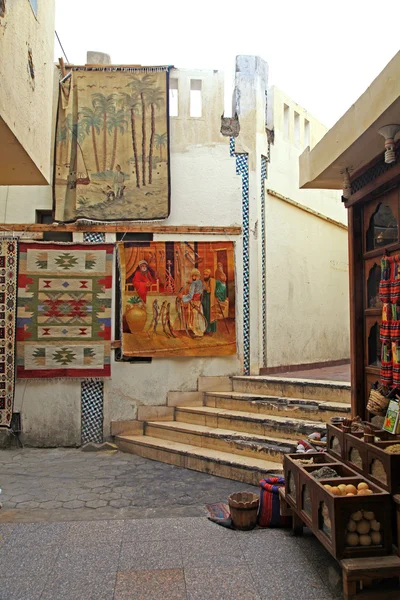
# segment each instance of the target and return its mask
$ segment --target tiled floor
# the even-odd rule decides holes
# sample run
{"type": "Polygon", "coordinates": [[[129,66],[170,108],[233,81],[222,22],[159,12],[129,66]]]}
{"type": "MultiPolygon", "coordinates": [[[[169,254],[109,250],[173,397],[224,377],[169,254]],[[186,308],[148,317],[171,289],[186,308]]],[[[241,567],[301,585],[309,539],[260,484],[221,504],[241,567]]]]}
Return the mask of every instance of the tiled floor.
{"type": "Polygon", "coordinates": [[[224,529],[202,517],[182,517],[169,519],[153,519],[58,523],[12,524],[0,524],[0,600],[293,600],[335,600],[341,598],[340,575],[335,562],[310,534],[296,539],[286,530],[257,529],[250,532],[241,532],[224,529]]]}
{"type": "Polygon", "coordinates": [[[311,534],[296,539],[287,530],[259,529],[249,532],[231,531],[210,522],[206,517],[205,503],[226,502],[230,493],[246,489],[258,492],[257,488],[231,481],[118,452],[89,454],[76,450],[47,449],[0,450],[0,485],[4,502],[0,515],[0,600],[314,600],[334,600],[341,597],[340,575],[335,562],[311,534]]]}
{"type": "Polygon", "coordinates": [[[282,377],[306,379],[319,380],[327,380],[339,382],[350,382],[350,364],[343,365],[340,365],[315,369],[292,371],[285,373],[276,374],[277,377],[282,377]]]}

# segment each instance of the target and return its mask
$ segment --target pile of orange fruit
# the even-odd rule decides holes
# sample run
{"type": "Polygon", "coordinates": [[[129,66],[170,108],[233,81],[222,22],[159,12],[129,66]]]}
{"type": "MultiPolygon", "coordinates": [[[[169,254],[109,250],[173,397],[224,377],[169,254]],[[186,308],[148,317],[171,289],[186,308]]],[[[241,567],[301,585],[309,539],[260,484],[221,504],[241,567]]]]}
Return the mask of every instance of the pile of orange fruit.
{"type": "Polygon", "coordinates": [[[328,490],[332,494],[338,496],[364,496],[373,494],[373,491],[369,487],[368,483],[364,482],[360,482],[357,486],[350,484],[340,484],[336,486],[329,485],[327,484],[323,487],[328,490]]]}

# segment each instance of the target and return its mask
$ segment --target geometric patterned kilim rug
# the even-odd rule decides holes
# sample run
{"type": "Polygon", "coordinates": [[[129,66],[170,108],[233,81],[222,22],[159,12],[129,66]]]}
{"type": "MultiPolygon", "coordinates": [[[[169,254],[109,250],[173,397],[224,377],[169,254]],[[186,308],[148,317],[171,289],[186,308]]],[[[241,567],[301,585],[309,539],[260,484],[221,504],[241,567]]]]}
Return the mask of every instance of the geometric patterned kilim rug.
{"type": "Polygon", "coordinates": [[[13,407],[15,384],[15,337],[16,315],[17,285],[17,275],[18,243],[16,239],[1,239],[0,242],[0,427],[9,427],[11,422],[13,407]]]}
{"type": "Polygon", "coordinates": [[[101,377],[110,376],[111,309],[113,244],[68,244],[34,242],[20,243],[18,289],[17,342],[17,378],[88,377],[101,377]]]}

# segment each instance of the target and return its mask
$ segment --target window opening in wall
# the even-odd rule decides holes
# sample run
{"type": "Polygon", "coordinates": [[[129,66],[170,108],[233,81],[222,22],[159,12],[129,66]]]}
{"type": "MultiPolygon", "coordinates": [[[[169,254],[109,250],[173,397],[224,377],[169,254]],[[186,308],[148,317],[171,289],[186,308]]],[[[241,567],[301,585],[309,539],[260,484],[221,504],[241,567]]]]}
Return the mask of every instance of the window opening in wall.
{"type": "MultiPolygon", "coordinates": [[[[116,241],[122,241],[149,242],[153,241],[153,234],[149,233],[116,233],[116,241]]],[[[121,321],[120,308],[121,297],[119,283],[116,285],[115,302],[115,339],[120,340],[120,325],[121,321]]],[[[115,360],[119,362],[140,363],[152,363],[152,357],[138,357],[122,358],[121,347],[115,350],[115,360]]],[[[116,281],[119,282],[120,280],[118,264],[116,266],[116,281]]]]}
{"type": "Polygon", "coordinates": [[[366,236],[366,250],[368,251],[389,245],[398,241],[398,225],[396,219],[393,214],[391,207],[381,202],[374,213],[371,217],[366,236]]]}
{"type": "Polygon", "coordinates": [[[29,0],[33,11],[35,15],[36,16],[37,16],[38,0],[29,0]]]}
{"type": "Polygon", "coordinates": [[[299,144],[300,146],[300,115],[295,110],[294,113],[294,144],[298,146],[299,144]]]}
{"type": "Polygon", "coordinates": [[[202,81],[193,79],[194,80],[190,80],[190,117],[198,118],[202,116],[202,81]]]}
{"type": "Polygon", "coordinates": [[[178,98],[178,79],[172,77],[169,82],[169,113],[170,117],[177,117],[179,113],[178,98]]]}
{"type": "MultiPolygon", "coordinates": [[[[66,242],[73,242],[73,236],[72,232],[64,231],[44,231],[43,234],[43,241],[66,242]]],[[[43,224],[53,224],[54,220],[53,218],[53,214],[51,210],[36,210],[36,223],[43,224]]]]}
{"type": "Polygon", "coordinates": [[[284,105],[283,115],[284,131],[284,136],[287,138],[289,138],[289,106],[285,104],[284,105]]]}
{"type": "Polygon", "coordinates": [[[305,118],[304,125],[304,142],[306,147],[310,146],[310,122],[306,119],[305,118]]]}

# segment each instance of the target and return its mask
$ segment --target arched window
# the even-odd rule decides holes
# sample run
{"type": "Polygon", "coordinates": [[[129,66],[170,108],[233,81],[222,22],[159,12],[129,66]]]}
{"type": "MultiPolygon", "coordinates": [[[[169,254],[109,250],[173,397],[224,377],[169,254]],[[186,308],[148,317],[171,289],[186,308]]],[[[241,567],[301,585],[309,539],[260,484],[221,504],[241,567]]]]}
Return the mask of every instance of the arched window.
{"type": "Polygon", "coordinates": [[[391,208],[386,204],[380,203],[371,218],[366,237],[366,247],[367,251],[386,246],[398,241],[398,225],[391,208]]]}
{"type": "Polygon", "coordinates": [[[380,339],[380,328],[377,322],[371,327],[368,339],[368,364],[372,366],[381,366],[381,349],[382,343],[380,339]]]}
{"type": "Polygon", "coordinates": [[[376,309],[382,307],[382,303],[379,297],[379,285],[381,277],[381,266],[375,263],[369,272],[367,283],[367,296],[368,300],[367,307],[376,309]]]}

